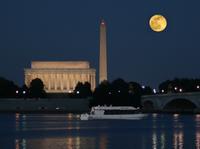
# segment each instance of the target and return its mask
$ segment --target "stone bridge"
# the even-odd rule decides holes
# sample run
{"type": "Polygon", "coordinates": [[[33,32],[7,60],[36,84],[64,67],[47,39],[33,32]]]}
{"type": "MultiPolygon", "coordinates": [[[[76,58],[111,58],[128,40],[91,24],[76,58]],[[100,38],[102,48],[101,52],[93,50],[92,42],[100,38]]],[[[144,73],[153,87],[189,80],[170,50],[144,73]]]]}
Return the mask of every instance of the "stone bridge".
{"type": "Polygon", "coordinates": [[[162,94],[150,95],[142,96],[142,105],[144,109],[149,110],[186,110],[200,110],[200,92],[189,92],[187,93],[172,93],[162,94]]]}

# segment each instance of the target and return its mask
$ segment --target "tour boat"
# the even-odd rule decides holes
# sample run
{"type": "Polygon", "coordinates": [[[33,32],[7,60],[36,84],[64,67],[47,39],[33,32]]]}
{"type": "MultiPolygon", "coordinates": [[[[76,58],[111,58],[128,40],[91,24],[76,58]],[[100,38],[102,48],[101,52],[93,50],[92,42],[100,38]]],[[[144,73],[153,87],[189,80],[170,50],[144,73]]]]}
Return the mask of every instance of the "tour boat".
{"type": "Polygon", "coordinates": [[[90,113],[81,114],[80,119],[83,120],[100,119],[117,119],[134,120],[138,120],[143,118],[148,115],[146,114],[141,113],[139,109],[129,106],[95,106],[97,107],[92,107],[90,113]]]}

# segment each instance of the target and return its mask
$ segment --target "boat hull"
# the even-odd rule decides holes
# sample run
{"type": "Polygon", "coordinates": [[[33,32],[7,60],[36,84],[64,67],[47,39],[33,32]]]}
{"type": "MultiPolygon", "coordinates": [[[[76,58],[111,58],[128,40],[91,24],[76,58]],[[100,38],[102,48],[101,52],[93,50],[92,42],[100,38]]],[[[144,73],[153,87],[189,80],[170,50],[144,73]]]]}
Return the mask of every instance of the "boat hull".
{"type": "Polygon", "coordinates": [[[137,113],[139,114],[129,114],[119,115],[115,114],[109,115],[88,115],[84,114],[86,115],[81,115],[81,120],[87,120],[102,119],[111,119],[115,120],[113,119],[119,120],[117,119],[122,120],[139,120],[147,116],[147,114],[137,113]]]}

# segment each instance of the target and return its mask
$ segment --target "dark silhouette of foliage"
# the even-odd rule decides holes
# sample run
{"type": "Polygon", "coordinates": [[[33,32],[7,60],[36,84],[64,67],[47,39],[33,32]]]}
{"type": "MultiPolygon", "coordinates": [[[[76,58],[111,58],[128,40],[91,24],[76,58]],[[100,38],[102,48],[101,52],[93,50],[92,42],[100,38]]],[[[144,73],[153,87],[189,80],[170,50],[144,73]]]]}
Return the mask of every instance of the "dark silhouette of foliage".
{"type": "Polygon", "coordinates": [[[4,78],[0,77],[0,98],[12,98],[16,97],[16,91],[18,90],[18,86],[14,84],[15,83],[11,81],[4,78]]]}
{"type": "Polygon", "coordinates": [[[28,98],[30,96],[29,93],[29,89],[25,84],[20,88],[19,89],[17,95],[18,98],[28,98]]]}
{"type": "Polygon", "coordinates": [[[163,82],[159,85],[159,90],[161,93],[163,89],[163,93],[172,92],[173,91],[172,88],[173,88],[172,85],[172,81],[168,80],[167,80],[163,82]]]}
{"type": "Polygon", "coordinates": [[[37,78],[33,80],[32,80],[30,84],[29,93],[31,98],[45,98],[46,97],[46,93],[44,89],[44,85],[41,79],[37,78]]]}
{"type": "Polygon", "coordinates": [[[110,99],[112,104],[115,105],[128,105],[129,103],[128,98],[129,94],[128,90],[129,92],[129,87],[128,83],[127,83],[122,79],[118,79],[114,80],[111,84],[111,99],[110,99]]]}
{"type": "Polygon", "coordinates": [[[84,98],[91,97],[92,96],[91,85],[89,82],[85,82],[84,84],[80,82],[78,82],[75,88],[74,93],[74,97],[84,98]]]}
{"type": "Polygon", "coordinates": [[[140,84],[139,84],[135,82],[130,82],[129,85],[129,97],[131,100],[132,105],[134,105],[136,107],[140,107],[141,105],[141,98],[143,91],[143,90],[140,84]]]}
{"type": "Polygon", "coordinates": [[[109,99],[111,95],[111,86],[109,82],[108,81],[104,81],[98,86],[97,86],[93,94],[93,100],[91,102],[91,106],[98,105],[109,105],[109,99]]]}
{"type": "Polygon", "coordinates": [[[168,80],[161,83],[160,83],[159,87],[159,91],[162,93],[167,93],[171,92],[175,93],[182,92],[193,92],[200,91],[200,79],[186,79],[184,78],[180,79],[176,78],[173,80],[168,80]]]}
{"type": "Polygon", "coordinates": [[[122,106],[133,106],[137,107],[141,105],[140,100],[141,100],[142,90],[141,86],[138,83],[134,82],[127,83],[122,79],[117,79],[110,83],[106,81],[101,83],[95,90],[93,94],[93,99],[91,102],[91,106],[101,105],[105,105],[122,106]]]}
{"type": "Polygon", "coordinates": [[[145,86],[145,87],[142,92],[142,95],[152,95],[153,93],[153,89],[149,86],[145,86]]]}
{"type": "Polygon", "coordinates": [[[129,82],[129,93],[134,94],[142,95],[143,91],[143,90],[140,84],[139,84],[135,82],[129,82]]]}

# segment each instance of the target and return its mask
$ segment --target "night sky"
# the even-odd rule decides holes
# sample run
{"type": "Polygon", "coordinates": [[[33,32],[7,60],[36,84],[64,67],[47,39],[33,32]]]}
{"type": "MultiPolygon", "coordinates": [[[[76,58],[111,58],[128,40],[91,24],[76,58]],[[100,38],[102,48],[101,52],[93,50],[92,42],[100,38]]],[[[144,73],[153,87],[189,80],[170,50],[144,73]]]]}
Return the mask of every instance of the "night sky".
{"type": "Polygon", "coordinates": [[[126,81],[135,81],[139,83],[156,87],[161,82],[167,79],[172,79],[176,77],[183,78],[183,77],[196,78],[200,77],[200,62],[199,58],[200,54],[200,0],[103,0],[2,0],[0,3],[0,76],[14,81],[18,84],[22,86],[24,78],[24,68],[29,68],[31,61],[36,60],[58,61],[59,60],[86,60],[90,62],[92,67],[97,69],[98,75],[99,34],[99,25],[102,18],[106,21],[107,27],[108,65],[108,78],[111,81],[117,78],[122,78],[126,81]],[[149,20],[151,16],[158,13],[164,15],[168,21],[168,25],[165,31],[160,33],[153,32],[149,26],[149,20]]]}

